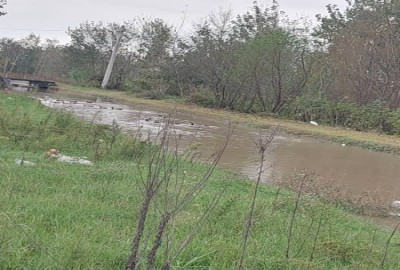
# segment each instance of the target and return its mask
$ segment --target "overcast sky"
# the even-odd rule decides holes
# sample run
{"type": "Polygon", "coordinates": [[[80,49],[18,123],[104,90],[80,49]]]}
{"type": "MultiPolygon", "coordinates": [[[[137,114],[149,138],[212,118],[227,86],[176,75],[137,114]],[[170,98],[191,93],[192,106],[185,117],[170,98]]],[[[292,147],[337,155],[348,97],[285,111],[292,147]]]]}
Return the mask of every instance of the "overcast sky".
{"type": "MultiPolygon", "coordinates": [[[[162,18],[171,24],[178,25],[182,22],[183,14],[186,14],[185,26],[189,29],[193,21],[198,21],[220,8],[225,9],[232,7],[234,14],[241,14],[250,9],[254,0],[67,0],[8,0],[5,10],[8,14],[0,17],[0,37],[9,37],[20,38],[32,33],[38,34],[44,38],[55,38],[65,43],[69,40],[65,32],[68,27],[75,27],[84,21],[122,22],[140,16],[155,18],[162,18]]],[[[286,12],[293,19],[300,16],[307,16],[314,19],[315,14],[326,14],[326,4],[336,4],[341,8],[345,7],[345,0],[278,0],[281,10],[286,12]]],[[[270,6],[272,0],[259,0],[258,4],[270,6]]]]}

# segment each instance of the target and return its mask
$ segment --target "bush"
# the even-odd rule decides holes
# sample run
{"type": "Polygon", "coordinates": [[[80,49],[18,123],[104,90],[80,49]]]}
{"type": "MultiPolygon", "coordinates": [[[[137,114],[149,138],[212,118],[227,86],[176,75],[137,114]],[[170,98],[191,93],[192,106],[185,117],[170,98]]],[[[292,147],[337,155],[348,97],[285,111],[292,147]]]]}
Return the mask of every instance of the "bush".
{"type": "Polygon", "coordinates": [[[197,93],[192,93],[187,99],[188,102],[202,106],[207,107],[215,107],[216,103],[215,100],[212,95],[204,90],[200,91],[195,92],[197,93]]]}
{"type": "Polygon", "coordinates": [[[304,96],[298,98],[292,103],[286,106],[280,115],[281,116],[306,122],[312,121],[333,126],[338,126],[345,127],[360,131],[370,131],[372,130],[389,134],[400,134],[400,110],[391,110],[385,102],[377,100],[367,105],[360,105],[352,103],[332,101],[325,98],[313,98],[304,96]]]}

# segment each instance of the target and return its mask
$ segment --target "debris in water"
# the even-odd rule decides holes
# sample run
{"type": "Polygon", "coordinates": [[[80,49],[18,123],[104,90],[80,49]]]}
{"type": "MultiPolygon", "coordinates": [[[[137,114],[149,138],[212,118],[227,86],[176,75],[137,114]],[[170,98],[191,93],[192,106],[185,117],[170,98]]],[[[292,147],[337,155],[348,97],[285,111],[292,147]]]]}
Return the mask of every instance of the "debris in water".
{"type": "Polygon", "coordinates": [[[400,201],[396,200],[398,201],[393,201],[391,205],[391,209],[394,211],[389,212],[390,217],[391,216],[395,216],[400,217],[400,201]]]}
{"type": "Polygon", "coordinates": [[[400,209],[400,201],[396,200],[397,201],[393,201],[391,205],[392,208],[395,208],[400,209]]]}
{"type": "Polygon", "coordinates": [[[310,121],[310,124],[316,126],[318,126],[318,123],[314,121],[310,121]]]}
{"type": "Polygon", "coordinates": [[[86,157],[74,157],[61,154],[57,149],[50,149],[47,153],[48,156],[56,159],[61,162],[71,163],[75,164],[92,165],[93,163],[85,158],[86,157]]]}

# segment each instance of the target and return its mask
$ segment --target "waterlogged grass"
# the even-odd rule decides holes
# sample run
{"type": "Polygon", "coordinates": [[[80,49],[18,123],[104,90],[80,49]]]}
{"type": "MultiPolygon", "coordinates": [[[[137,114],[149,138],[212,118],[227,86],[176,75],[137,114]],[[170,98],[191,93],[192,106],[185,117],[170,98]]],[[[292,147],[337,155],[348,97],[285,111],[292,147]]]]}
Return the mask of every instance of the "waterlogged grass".
{"type": "MultiPolygon", "coordinates": [[[[145,178],[147,174],[146,163],[138,164],[136,157],[144,156],[143,147],[151,146],[140,144],[142,148],[132,147],[136,142],[120,133],[111,149],[102,145],[109,143],[113,129],[97,128],[106,134],[101,145],[97,144],[99,134],[93,126],[69,116],[62,116],[38,105],[35,101],[14,95],[0,94],[0,116],[13,117],[11,122],[4,118],[0,137],[0,269],[123,269],[130,252],[131,241],[135,232],[137,215],[143,196],[139,168],[145,178]],[[62,150],[65,154],[84,155],[95,161],[93,166],[61,163],[46,157],[47,146],[62,150]],[[23,156],[28,160],[34,162],[36,166],[18,165],[13,161],[23,156]],[[69,117],[67,128],[57,122],[57,117],[69,117]],[[43,136],[38,137],[39,127],[43,136]],[[76,140],[77,129],[80,134],[76,140]],[[14,139],[20,133],[24,135],[14,139]]],[[[392,230],[380,228],[354,216],[342,209],[326,203],[310,195],[301,195],[299,205],[294,215],[297,193],[268,186],[261,186],[257,197],[254,221],[245,258],[245,269],[398,269],[400,265],[400,237],[396,234],[388,244],[392,230]],[[288,251],[289,228],[292,223],[293,230],[288,251]]],[[[243,231],[248,213],[254,183],[217,169],[203,192],[177,214],[171,223],[156,261],[156,269],[160,268],[164,260],[164,254],[175,254],[185,239],[195,231],[195,237],[172,264],[172,269],[234,269],[240,257],[243,231]],[[201,217],[217,194],[223,193],[213,212],[201,223],[201,217]]],[[[181,161],[178,176],[184,177],[184,188],[196,182],[207,169],[207,165],[181,161]]],[[[152,238],[150,232],[156,230],[161,209],[153,204],[147,223],[148,246],[142,250],[150,249],[152,238]]],[[[160,197],[157,203],[162,204],[164,198],[160,197]]]]}

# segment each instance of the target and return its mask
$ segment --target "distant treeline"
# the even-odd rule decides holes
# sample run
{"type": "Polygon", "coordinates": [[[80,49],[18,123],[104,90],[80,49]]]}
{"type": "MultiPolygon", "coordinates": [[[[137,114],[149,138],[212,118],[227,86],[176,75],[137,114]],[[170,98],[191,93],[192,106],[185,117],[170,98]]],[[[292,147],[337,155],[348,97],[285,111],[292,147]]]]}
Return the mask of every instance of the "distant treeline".
{"type": "Polygon", "coordinates": [[[201,105],[250,113],[268,114],[306,121],[313,120],[332,125],[344,126],[359,130],[371,130],[400,135],[400,13],[400,4],[396,1],[358,0],[349,2],[344,12],[333,5],[327,5],[328,16],[318,16],[317,26],[310,27],[306,20],[292,20],[281,12],[277,3],[264,7],[256,3],[249,11],[243,14],[235,15],[229,10],[217,12],[195,26],[189,34],[159,19],[147,20],[139,17],[123,24],[97,22],[83,22],[79,27],[67,30],[71,40],[70,44],[61,45],[55,40],[44,40],[32,34],[21,40],[6,38],[0,39],[0,64],[3,76],[15,74],[56,79],[83,85],[100,86],[113,49],[119,36],[120,45],[108,88],[130,91],[154,98],[162,98],[167,95],[179,96],[201,105]]]}

